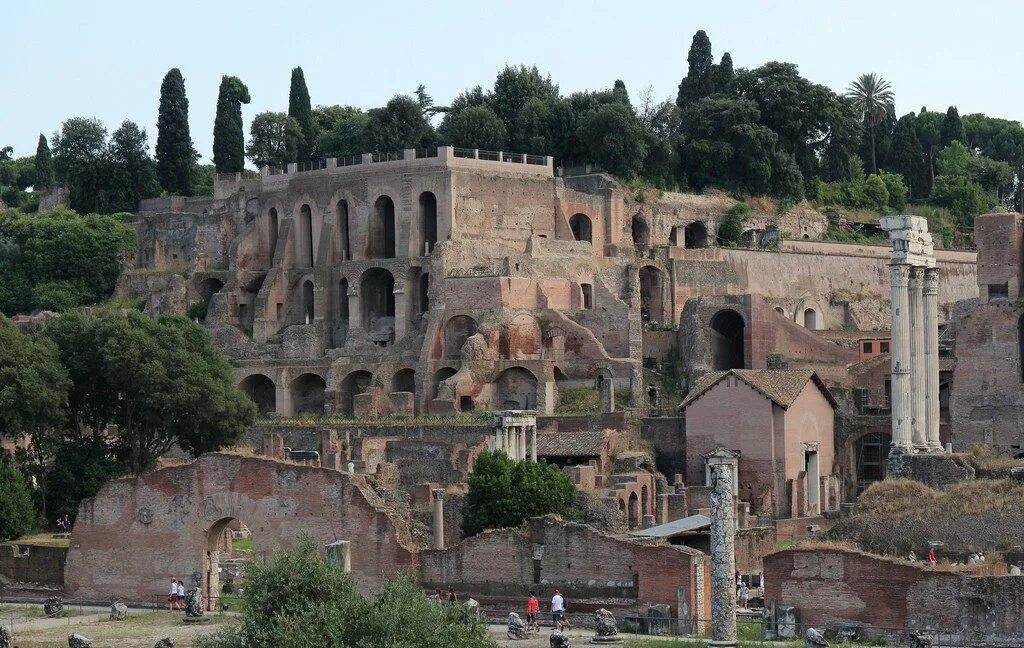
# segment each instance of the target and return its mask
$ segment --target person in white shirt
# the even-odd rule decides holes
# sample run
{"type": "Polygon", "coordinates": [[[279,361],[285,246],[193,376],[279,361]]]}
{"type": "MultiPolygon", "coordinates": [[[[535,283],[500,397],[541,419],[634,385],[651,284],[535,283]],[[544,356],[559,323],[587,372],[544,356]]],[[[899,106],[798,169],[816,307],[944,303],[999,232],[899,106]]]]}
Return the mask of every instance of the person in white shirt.
{"type": "Polygon", "coordinates": [[[551,609],[554,628],[560,630],[563,628],[571,628],[569,621],[564,617],[565,611],[565,601],[559,590],[556,589],[551,601],[551,609]]]}
{"type": "Polygon", "coordinates": [[[177,606],[178,602],[178,598],[177,581],[172,579],[170,586],[168,598],[168,607],[169,611],[173,611],[177,606]]]}
{"type": "Polygon", "coordinates": [[[184,586],[183,581],[178,581],[177,591],[179,602],[179,609],[183,609],[184,604],[185,600],[185,590],[184,586]]]}

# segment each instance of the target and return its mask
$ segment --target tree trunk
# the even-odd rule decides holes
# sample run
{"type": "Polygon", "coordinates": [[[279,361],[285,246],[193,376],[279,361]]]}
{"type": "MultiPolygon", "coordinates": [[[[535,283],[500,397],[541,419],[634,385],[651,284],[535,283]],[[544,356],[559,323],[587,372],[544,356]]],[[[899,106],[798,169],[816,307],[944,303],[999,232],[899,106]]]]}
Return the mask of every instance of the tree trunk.
{"type": "Polygon", "coordinates": [[[872,173],[877,175],[877,170],[875,145],[875,127],[872,123],[871,130],[871,153],[872,173]]]}

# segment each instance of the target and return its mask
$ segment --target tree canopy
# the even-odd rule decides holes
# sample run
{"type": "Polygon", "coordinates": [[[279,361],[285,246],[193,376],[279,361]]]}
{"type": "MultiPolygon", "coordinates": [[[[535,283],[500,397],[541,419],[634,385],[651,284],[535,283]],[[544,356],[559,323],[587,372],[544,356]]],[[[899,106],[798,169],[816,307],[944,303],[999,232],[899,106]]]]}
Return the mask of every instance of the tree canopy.
{"type": "Polygon", "coordinates": [[[315,121],[313,117],[309,94],[306,84],[302,67],[296,67],[292,71],[287,115],[294,119],[299,128],[299,132],[295,136],[297,140],[293,157],[289,162],[298,161],[306,162],[318,155],[318,134],[315,121]]]}
{"type": "Polygon", "coordinates": [[[219,89],[214,127],[213,150],[213,160],[217,173],[232,173],[244,171],[244,150],[245,146],[243,124],[241,112],[241,104],[248,104],[251,100],[248,89],[242,81],[235,76],[223,75],[219,89]]]}
{"type": "Polygon", "coordinates": [[[303,137],[301,126],[295,118],[284,113],[266,112],[255,116],[250,127],[250,139],[246,149],[246,154],[257,167],[270,166],[276,168],[281,168],[296,159],[299,144],[303,137]]]}
{"type": "Polygon", "coordinates": [[[22,472],[10,461],[0,459],[0,543],[19,537],[32,529],[35,518],[35,512],[29,490],[22,472]]]}
{"type": "Polygon", "coordinates": [[[157,176],[160,184],[168,193],[182,195],[191,195],[191,170],[197,158],[190,135],[188,120],[189,103],[186,94],[183,76],[178,68],[172,68],[165,76],[161,84],[156,143],[157,176]]]}
{"type": "Polygon", "coordinates": [[[553,513],[563,515],[569,514],[574,501],[576,490],[570,478],[556,466],[545,462],[517,461],[511,459],[502,451],[485,451],[478,456],[468,481],[469,486],[463,511],[462,533],[465,538],[490,528],[517,527],[529,518],[553,513]]]}

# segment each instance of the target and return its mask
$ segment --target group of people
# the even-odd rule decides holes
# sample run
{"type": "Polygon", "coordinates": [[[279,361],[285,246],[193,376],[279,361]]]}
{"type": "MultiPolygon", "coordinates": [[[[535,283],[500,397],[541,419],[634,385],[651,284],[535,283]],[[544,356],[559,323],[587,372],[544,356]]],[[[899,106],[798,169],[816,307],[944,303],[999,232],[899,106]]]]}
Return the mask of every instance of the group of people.
{"type": "Polygon", "coordinates": [[[65,515],[57,518],[56,523],[59,533],[70,533],[72,529],[72,523],[69,515],[65,515]]]}
{"type": "Polygon", "coordinates": [[[168,599],[168,607],[169,611],[180,610],[184,610],[185,595],[186,597],[184,582],[179,580],[172,580],[169,590],[168,599]]]}
{"type": "MultiPolygon", "coordinates": [[[[934,546],[930,546],[926,554],[925,562],[933,566],[937,564],[937,554],[934,546]]],[[[917,557],[914,551],[912,549],[906,558],[911,562],[917,562],[917,557]]]]}
{"type": "MultiPolygon", "coordinates": [[[[550,609],[553,628],[557,630],[568,629],[572,627],[570,622],[566,615],[565,599],[558,589],[555,589],[551,600],[550,609]]],[[[539,632],[540,628],[539,618],[540,612],[540,605],[536,596],[536,592],[531,590],[527,603],[527,627],[534,631],[539,632]]]]}

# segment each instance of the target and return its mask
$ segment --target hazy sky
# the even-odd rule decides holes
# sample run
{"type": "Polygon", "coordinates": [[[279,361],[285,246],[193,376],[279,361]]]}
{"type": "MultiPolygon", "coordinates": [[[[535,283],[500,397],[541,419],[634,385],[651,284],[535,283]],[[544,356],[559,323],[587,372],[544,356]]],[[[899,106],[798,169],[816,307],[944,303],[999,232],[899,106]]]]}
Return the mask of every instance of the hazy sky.
{"type": "Polygon", "coordinates": [[[210,160],[216,95],[221,74],[235,74],[248,85],[253,101],[242,109],[247,124],[254,114],[268,110],[286,111],[290,68],[302,65],[314,105],[340,103],[370,109],[423,83],[439,105],[465,89],[478,83],[488,89],[503,64],[535,64],[558,83],[563,93],[608,87],[617,79],[624,80],[633,99],[648,86],[659,99],[675,95],[693,33],[699,28],[708,31],[716,59],[729,50],[736,67],[755,67],[771,59],[797,63],[803,76],[841,92],[861,72],[875,71],[893,83],[899,115],[925,105],[934,110],[956,103],[962,115],[976,111],[1017,120],[1024,119],[1024,2],[1014,0],[961,2],[934,0],[745,2],[741,0],[628,2],[534,0],[433,2],[330,2],[194,1],[0,0],[0,146],[13,145],[16,156],[33,155],[40,131],[49,137],[66,117],[97,117],[112,131],[127,117],[143,126],[154,144],[160,81],[170,67],[179,67],[185,77],[193,142],[206,161],[210,160]]]}

